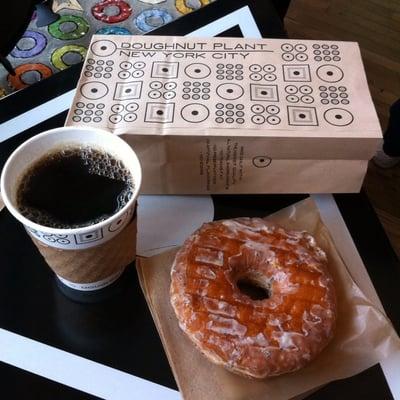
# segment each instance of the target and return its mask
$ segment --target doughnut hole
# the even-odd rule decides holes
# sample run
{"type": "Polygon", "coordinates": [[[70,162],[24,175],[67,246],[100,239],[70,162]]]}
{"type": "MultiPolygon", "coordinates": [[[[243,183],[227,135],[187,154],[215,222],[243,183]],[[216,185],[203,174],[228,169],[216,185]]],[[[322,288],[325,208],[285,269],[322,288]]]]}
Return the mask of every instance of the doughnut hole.
{"type": "Polygon", "coordinates": [[[244,295],[254,301],[268,300],[271,296],[271,283],[269,279],[262,275],[250,271],[244,275],[240,276],[236,278],[236,285],[239,291],[244,295]]]}

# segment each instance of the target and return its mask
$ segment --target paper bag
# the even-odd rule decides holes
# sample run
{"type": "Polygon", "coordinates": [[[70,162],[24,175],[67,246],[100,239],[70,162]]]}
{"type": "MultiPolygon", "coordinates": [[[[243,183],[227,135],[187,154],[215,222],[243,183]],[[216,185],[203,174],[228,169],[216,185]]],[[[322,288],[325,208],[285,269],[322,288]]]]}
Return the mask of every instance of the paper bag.
{"type": "Polygon", "coordinates": [[[94,35],[89,49],[75,97],[67,119],[67,125],[88,125],[108,130],[122,136],[135,150],[143,168],[142,194],[263,193],[325,193],[359,191],[367,168],[367,162],[374,155],[381,137],[379,122],[370,96],[358,45],[352,42],[276,39],[208,38],[94,35]]]}

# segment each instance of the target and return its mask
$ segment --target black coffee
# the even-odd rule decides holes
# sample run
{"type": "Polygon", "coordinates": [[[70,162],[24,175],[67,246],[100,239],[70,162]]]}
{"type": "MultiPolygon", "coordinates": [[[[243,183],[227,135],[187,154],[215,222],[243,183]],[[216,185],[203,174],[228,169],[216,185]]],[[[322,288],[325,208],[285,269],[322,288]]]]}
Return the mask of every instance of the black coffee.
{"type": "Polygon", "coordinates": [[[132,176],[122,162],[106,153],[90,147],[66,147],[47,154],[32,165],[22,177],[17,192],[17,205],[22,215],[32,221],[45,226],[57,228],[73,228],[91,225],[107,218],[123,208],[133,194],[134,184],[132,176]]]}

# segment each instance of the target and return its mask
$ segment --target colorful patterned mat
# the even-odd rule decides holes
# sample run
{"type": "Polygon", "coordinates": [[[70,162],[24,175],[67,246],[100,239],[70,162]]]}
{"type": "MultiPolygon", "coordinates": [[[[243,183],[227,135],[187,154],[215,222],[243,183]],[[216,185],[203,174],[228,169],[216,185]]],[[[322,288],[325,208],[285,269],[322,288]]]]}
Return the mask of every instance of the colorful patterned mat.
{"type": "Polygon", "coordinates": [[[4,68],[0,65],[0,98],[48,77],[81,61],[85,57],[88,45],[93,34],[116,34],[120,35],[133,34],[143,34],[149,32],[215,0],[54,0],[53,10],[62,17],[50,25],[40,28],[36,26],[36,16],[34,15],[25,33],[8,57],[16,72],[16,76],[10,76],[4,68]]]}

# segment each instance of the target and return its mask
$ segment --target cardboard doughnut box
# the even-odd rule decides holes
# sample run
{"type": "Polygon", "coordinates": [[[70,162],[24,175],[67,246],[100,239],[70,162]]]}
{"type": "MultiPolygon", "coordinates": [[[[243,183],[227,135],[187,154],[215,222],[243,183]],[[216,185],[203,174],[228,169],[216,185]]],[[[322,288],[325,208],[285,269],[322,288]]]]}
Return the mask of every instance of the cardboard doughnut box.
{"type": "Polygon", "coordinates": [[[381,139],[381,128],[370,95],[358,45],[352,42],[268,39],[206,38],[95,35],[91,42],[75,97],[68,116],[67,125],[86,125],[107,130],[122,136],[137,152],[143,168],[143,193],[154,194],[267,193],[291,193],[356,192],[360,190],[369,159],[373,156],[381,139]]]}

